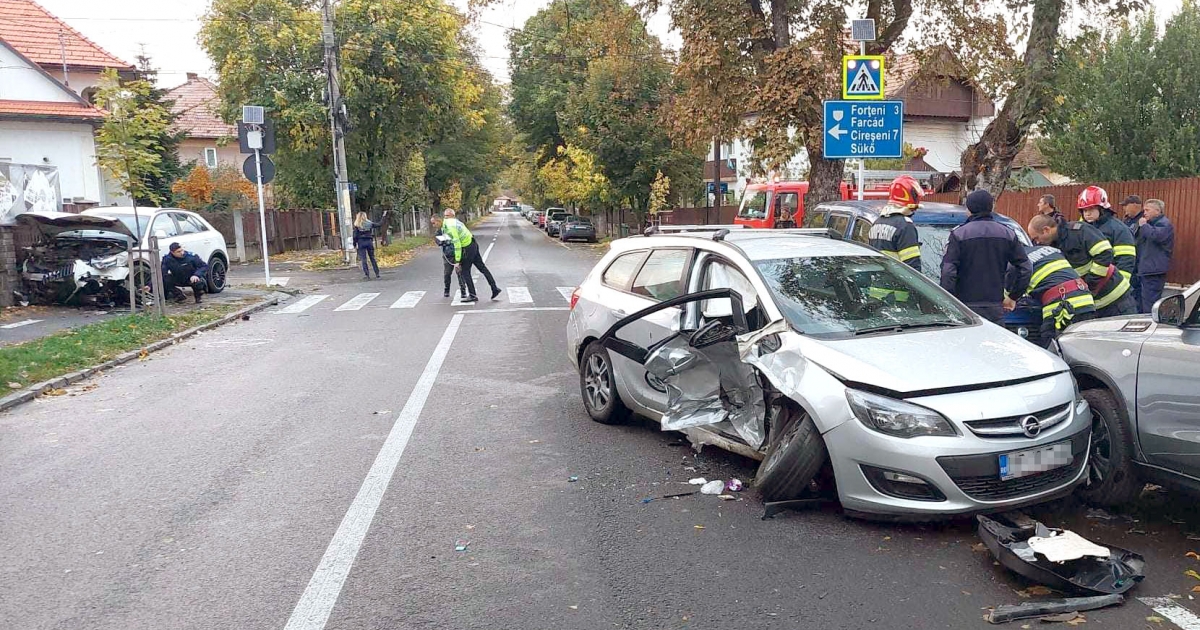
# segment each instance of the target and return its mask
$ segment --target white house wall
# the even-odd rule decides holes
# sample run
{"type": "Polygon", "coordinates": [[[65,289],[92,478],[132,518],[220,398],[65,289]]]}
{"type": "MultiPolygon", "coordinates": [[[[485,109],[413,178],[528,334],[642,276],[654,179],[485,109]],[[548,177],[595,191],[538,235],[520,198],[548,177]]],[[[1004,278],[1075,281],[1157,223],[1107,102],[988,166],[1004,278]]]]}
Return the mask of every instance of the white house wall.
{"type": "Polygon", "coordinates": [[[77,197],[88,201],[99,202],[103,200],[92,126],[88,124],[40,122],[0,121],[0,159],[16,163],[54,166],[58,167],[61,193],[65,202],[77,197]]]}
{"type": "Polygon", "coordinates": [[[63,102],[75,102],[71,95],[52,82],[36,68],[4,46],[0,45],[0,100],[13,100],[63,102]]]}

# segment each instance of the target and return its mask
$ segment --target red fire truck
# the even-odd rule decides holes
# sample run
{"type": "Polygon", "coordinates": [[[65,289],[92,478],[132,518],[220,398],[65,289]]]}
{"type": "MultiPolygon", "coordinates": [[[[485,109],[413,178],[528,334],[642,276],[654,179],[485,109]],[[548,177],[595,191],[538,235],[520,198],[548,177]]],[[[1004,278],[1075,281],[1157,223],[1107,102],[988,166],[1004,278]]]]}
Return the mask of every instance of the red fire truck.
{"type": "MultiPolygon", "coordinates": [[[[802,226],[804,216],[804,198],[809,188],[808,181],[782,181],[774,180],[756,180],[746,186],[734,223],[752,228],[789,228],[802,226]]],[[[884,181],[878,177],[868,177],[865,183],[864,199],[886,199],[891,178],[884,181]]],[[[857,199],[857,188],[844,180],[840,185],[841,200],[857,199]]],[[[876,172],[871,175],[882,175],[884,172],[876,172]]]]}

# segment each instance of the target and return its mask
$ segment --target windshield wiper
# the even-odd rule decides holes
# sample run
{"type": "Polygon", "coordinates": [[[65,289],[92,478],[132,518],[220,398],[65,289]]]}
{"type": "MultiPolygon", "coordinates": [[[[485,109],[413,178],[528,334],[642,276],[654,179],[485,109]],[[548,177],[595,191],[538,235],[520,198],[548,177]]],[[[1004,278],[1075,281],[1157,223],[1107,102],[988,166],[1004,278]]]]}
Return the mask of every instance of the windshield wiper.
{"type": "Polygon", "coordinates": [[[938,322],[912,323],[898,323],[871,328],[861,329],[854,332],[855,336],[883,332],[896,332],[908,330],[928,328],[957,327],[961,325],[960,323],[948,321],[942,321],[938,322]]]}

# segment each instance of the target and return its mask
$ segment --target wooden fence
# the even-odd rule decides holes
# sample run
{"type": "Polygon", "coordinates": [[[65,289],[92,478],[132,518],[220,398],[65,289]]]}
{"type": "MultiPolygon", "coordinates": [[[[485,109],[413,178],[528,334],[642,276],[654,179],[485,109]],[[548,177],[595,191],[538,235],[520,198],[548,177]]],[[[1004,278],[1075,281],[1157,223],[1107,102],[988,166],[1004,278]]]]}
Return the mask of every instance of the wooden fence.
{"type": "MultiPolygon", "coordinates": [[[[266,217],[268,249],[272,255],[288,251],[331,248],[338,248],[338,243],[331,230],[332,221],[336,216],[336,212],[319,210],[267,210],[266,217]]],[[[238,259],[237,246],[237,222],[240,215],[242,236],[244,240],[244,260],[253,260],[261,258],[261,234],[259,213],[247,211],[240,213],[201,213],[225,238],[227,248],[232,259],[238,259]]]]}
{"type": "MultiPolygon", "coordinates": [[[[1158,199],[1165,203],[1165,214],[1175,227],[1175,245],[1168,281],[1186,286],[1200,280],[1200,177],[1186,179],[1150,180],[1096,183],[1107,191],[1110,202],[1118,217],[1124,216],[1119,205],[1128,195],[1139,195],[1143,200],[1158,199]]],[[[1076,202],[1079,194],[1089,184],[1072,184],[1061,186],[1036,188],[1023,191],[1005,191],[997,200],[996,211],[1009,216],[1025,227],[1036,212],[1037,201],[1045,194],[1054,195],[1058,209],[1071,220],[1079,218],[1076,202]]],[[[961,204],[960,192],[929,195],[928,200],[961,204]]]]}

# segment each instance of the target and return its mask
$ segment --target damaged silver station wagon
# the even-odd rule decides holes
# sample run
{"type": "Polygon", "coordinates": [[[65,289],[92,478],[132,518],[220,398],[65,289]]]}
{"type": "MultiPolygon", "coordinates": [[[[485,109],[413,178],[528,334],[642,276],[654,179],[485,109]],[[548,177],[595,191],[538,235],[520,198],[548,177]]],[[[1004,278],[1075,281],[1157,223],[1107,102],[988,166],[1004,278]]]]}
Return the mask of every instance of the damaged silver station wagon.
{"type": "Polygon", "coordinates": [[[840,502],[848,514],[921,518],[1012,509],[1063,496],[1087,479],[1092,414],[1063,360],[980,318],[922,274],[863,245],[830,238],[824,230],[707,229],[617,240],[572,296],[567,335],[569,357],[579,370],[583,403],[594,421],[616,424],[634,413],[659,421],[663,429],[684,431],[695,446],[711,444],[761,461],[755,482],[768,502],[804,497],[821,470],[832,472],[840,502]]]}

